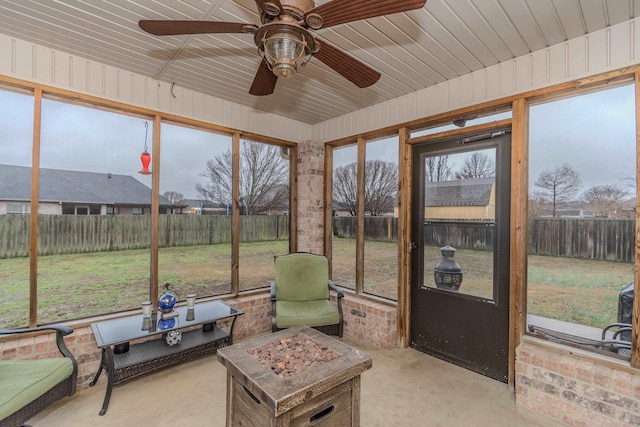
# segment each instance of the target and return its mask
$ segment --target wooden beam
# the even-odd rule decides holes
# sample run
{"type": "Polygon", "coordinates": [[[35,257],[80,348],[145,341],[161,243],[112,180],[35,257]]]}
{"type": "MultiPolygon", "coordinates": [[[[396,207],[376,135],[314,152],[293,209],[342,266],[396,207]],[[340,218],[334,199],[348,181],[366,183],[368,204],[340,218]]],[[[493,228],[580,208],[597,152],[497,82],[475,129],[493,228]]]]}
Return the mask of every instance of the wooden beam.
{"type": "Polygon", "coordinates": [[[299,153],[297,145],[289,147],[289,252],[293,253],[298,251],[297,227],[298,215],[298,153],[299,153]]]}
{"type": "MultiPolygon", "coordinates": [[[[640,168],[637,166],[640,165],[640,71],[635,72],[635,92],[636,130],[636,217],[635,240],[634,282],[637,287],[640,283],[640,189],[640,168]]],[[[632,310],[632,327],[631,358],[630,363],[633,368],[640,368],[640,298],[634,298],[632,310]]]]}
{"type": "Polygon", "coordinates": [[[528,155],[529,150],[528,137],[529,110],[527,102],[523,99],[513,101],[513,120],[511,150],[511,189],[510,226],[510,285],[509,334],[508,383],[511,390],[515,391],[515,350],[519,344],[526,325],[526,297],[528,242],[528,155]]]}
{"type": "Polygon", "coordinates": [[[232,137],[232,226],[232,235],[231,272],[231,294],[237,296],[239,293],[239,256],[240,234],[240,155],[240,133],[234,133],[232,137]]]}
{"type": "Polygon", "coordinates": [[[514,102],[521,98],[528,101],[545,99],[545,97],[560,97],[575,93],[579,93],[609,84],[620,84],[633,81],[635,72],[640,72],[640,65],[631,66],[608,72],[547,87],[533,90],[494,100],[406,122],[344,137],[326,142],[328,144],[335,147],[347,145],[358,137],[370,139],[396,133],[398,129],[405,127],[411,131],[421,129],[430,128],[451,123],[454,118],[477,116],[482,116],[509,110],[514,102]]]}
{"type": "Polygon", "coordinates": [[[489,132],[495,130],[504,129],[511,126],[512,119],[504,119],[496,121],[458,129],[436,133],[434,134],[421,136],[413,138],[407,140],[407,143],[412,144],[426,143],[454,137],[466,135],[472,132],[477,133],[489,132]]]}
{"type": "Polygon", "coordinates": [[[334,151],[332,147],[325,146],[324,161],[324,233],[324,253],[329,261],[329,277],[332,278],[332,246],[333,224],[333,155],[334,151]]]}
{"type": "Polygon", "coordinates": [[[357,187],[356,210],[356,266],[355,277],[356,281],[355,286],[356,294],[361,295],[364,293],[364,239],[365,234],[364,232],[365,222],[364,218],[365,214],[365,184],[366,162],[366,140],[363,138],[358,138],[357,143],[357,187]]]}
{"type": "Polygon", "coordinates": [[[159,240],[159,227],[160,173],[160,139],[160,133],[162,121],[160,115],[155,115],[153,123],[152,163],[151,225],[150,246],[151,250],[150,259],[150,297],[153,304],[154,310],[157,310],[157,304],[159,295],[158,286],[158,262],[159,240]]]}
{"type": "Polygon", "coordinates": [[[41,134],[42,102],[42,91],[37,88],[34,92],[34,118],[33,127],[32,150],[31,185],[30,216],[30,232],[29,236],[30,256],[30,266],[29,281],[30,285],[29,312],[29,326],[33,327],[37,326],[38,289],[37,285],[38,267],[38,228],[39,186],[40,143],[41,134]]]}
{"type": "Polygon", "coordinates": [[[398,347],[403,348],[408,347],[410,338],[410,280],[411,274],[410,270],[411,262],[410,244],[411,240],[411,167],[411,147],[408,142],[410,136],[407,128],[401,128],[399,132],[399,151],[398,214],[398,293],[397,301],[398,315],[398,347]]]}

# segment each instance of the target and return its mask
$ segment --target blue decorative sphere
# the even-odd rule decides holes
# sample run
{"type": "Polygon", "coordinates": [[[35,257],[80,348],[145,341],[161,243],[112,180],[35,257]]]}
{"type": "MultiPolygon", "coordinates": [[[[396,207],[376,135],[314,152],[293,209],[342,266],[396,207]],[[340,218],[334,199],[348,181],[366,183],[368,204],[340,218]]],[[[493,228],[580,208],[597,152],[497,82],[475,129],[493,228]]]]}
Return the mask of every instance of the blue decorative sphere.
{"type": "Polygon", "coordinates": [[[168,312],[172,311],[174,306],[176,303],[176,298],[174,294],[165,289],[165,290],[158,300],[158,308],[163,312],[168,312]]]}

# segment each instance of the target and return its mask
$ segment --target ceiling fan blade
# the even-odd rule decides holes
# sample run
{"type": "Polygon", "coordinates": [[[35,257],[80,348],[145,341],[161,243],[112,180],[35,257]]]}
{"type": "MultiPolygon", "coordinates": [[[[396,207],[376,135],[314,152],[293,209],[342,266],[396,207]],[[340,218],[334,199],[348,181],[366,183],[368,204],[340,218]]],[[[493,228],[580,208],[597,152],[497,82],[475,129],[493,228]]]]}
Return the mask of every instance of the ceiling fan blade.
{"type": "Polygon", "coordinates": [[[397,0],[333,0],[309,10],[305,14],[305,22],[310,14],[316,14],[321,16],[323,21],[322,28],[369,18],[412,10],[423,7],[427,0],[405,0],[401,1],[397,0]]]}
{"type": "Polygon", "coordinates": [[[273,94],[277,80],[277,76],[271,71],[266,61],[262,60],[259,68],[256,73],[251,87],[249,91],[250,94],[256,96],[263,96],[273,94]]]}
{"type": "Polygon", "coordinates": [[[141,29],[151,34],[160,36],[165,35],[205,34],[208,33],[248,33],[255,32],[257,26],[253,24],[212,21],[171,20],[140,20],[139,25],[141,29]]]}
{"type": "Polygon", "coordinates": [[[339,49],[324,41],[317,41],[320,45],[320,49],[312,55],[337,72],[360,88],[364,88],[375,84],[379,79],[381,74],[339,49]]]}
{"type": "Polygon", "coordinates": [[[281,4],[279,0],[255,0],[258,7],[259,12],[263,11],[268,15],[273,16],[277,16],[281,13],[283,9],[281,4]]]}

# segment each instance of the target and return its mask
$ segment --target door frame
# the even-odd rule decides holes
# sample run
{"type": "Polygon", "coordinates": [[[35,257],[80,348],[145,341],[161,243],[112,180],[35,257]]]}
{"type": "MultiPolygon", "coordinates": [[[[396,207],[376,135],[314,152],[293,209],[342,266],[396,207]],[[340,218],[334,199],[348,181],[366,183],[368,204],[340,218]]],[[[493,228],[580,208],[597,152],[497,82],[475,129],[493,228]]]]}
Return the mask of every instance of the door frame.
{"type": "Polygon", "coordinates": [[[525,313],[523,307],[523,291],[520,285],[526,270],[526,257],[522,258],[522,252],[526,253],[526,240],[521,235],[526,232],[526,198],[517,197],[518,194],[526,194],[528,183],[526,179],[527,166],[525,157],[528,150],[528,131],[527,127],[528,103],[525,99],[516,99],[511,104],[512,118],[477,125],[464,128],[411,138],[410,127],[399,128],[400,146],[399,204],[400,214],[398,256],[400,285],[398,296],[398,345],[402,348],[408,348],[411,334],[410,327],[411,304],[410,297],[411,275],[411,195],[413,184],[411,174],[412,166],[413,145],[454,136],[464,137],[469,134],[495,131],[508,127],[512,129],[511,142],[511,191],[510,222],[510,286],[509,309],[510,313],[509,326],[508,383],[510,391],[515,392],[515,351],[521,340],[525,313]],[[518,242],[525,242],[523,247],[514,245],[518,242]]]}
{"type": "Polygon", "coordinates": [[[412,192],[412,235],[413,241],[411,257],[412,278],[410,290],[411,308],[417,312],[409,319],[411,327],[410,340],[411,347],[444,360],[503,382],[508,383],[509,319],[509,266],[510,170],[511,130],[509,126],[498,131],[475,133],[462,137],[449,137],[413,146],[413,160],[412,177],[416,183],[412,192]],[[479,150],[495,150],[495,206],[491,250],[492,290],[490,296],[486,294],[474,296],[462,290],[458,292],[436,289],[428,273],[439,259],[439,255],[427,262],[433,261],[434,265],[425,265],[424,253],[427,249],[422,231],[424,226],[425,168],[424,160],[433,156],[468,155],[479,150]]]}

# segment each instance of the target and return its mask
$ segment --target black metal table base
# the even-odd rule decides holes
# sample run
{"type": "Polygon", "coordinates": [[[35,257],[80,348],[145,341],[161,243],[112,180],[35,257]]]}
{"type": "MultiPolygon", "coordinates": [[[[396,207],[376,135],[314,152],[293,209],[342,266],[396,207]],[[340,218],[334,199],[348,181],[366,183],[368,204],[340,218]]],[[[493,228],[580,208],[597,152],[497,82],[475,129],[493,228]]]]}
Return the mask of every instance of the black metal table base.
{"type": "Polygon", "coordinates": [[[170,347],[162,338],[144,341],[139,343],[131,343],[127,352],[116,354],[113,346],[103,347],[99,369],[89,385],[91,387],[95,385],[104,369],[107,376],[107,387],[100,415],[105,415],[109,405],[113,387],[120,384],[136,378],[145,375],[216,352],[218,349],[232,344],[232,333],[236,318],[235,316],[231,322],[229,334],[215,325],[211,331],[205,331],[209,328],[193,329],[182,333],[182,339],[180,343],[170,347]]]}

